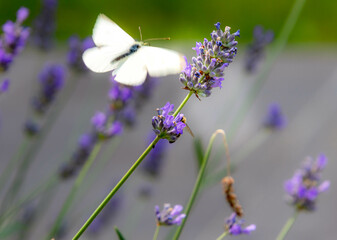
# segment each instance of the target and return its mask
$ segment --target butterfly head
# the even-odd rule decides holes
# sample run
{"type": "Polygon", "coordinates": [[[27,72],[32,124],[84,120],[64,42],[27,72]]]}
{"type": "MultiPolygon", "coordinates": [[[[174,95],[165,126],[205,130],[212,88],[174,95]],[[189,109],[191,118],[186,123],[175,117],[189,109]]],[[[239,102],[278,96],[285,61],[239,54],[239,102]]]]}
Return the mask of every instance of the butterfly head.
{"type": "Polygon", "coordinates": [[[133,44],[130,49],[130,53],[134,53],[135,52],[143,45],[145,45],[141,42],[136,42],[138,43],[133,44]]]}

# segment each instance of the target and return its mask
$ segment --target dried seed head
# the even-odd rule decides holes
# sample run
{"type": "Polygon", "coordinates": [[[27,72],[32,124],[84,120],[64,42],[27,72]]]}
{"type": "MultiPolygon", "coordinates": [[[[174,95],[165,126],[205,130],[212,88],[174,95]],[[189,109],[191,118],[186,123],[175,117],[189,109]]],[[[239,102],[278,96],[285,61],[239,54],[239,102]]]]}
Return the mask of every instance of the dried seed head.
{"type": "Polygon", "coordinates": [[[240,217],[244,216],[243,215],[243,210],[241,206],[238,201],[236,194],[235,195],[233,184],[234,184],[234,180],[231,176],[227,176],[222,179],[223,191],[227,201],[230,206],[235,213],[240,217]]]}

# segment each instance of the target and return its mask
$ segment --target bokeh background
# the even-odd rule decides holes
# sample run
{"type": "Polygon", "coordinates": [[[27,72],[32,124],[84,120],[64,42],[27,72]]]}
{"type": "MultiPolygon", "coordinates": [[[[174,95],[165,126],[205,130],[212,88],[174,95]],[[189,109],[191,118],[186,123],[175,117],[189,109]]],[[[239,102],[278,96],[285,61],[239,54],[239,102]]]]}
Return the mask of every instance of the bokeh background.
{"type": "MultiPolygon", "coordinates": [[[[331,180],[331,189],[319,198],[317,212],[300,215],[287,239],[335,239],[336,215],[335,205],[337,194],[336,190],[337,120],[337,47],[336,42],[337,2],[326,0],[320,2],[308,0],[291,34],[287,45],[270,69],[266,81],[239,129],[229,142],[233,163],[238,160],[233,176],[236,181],[235,187],[240,203],[244,206],[246,223],[257,224],[257,231],[248,236],[239,236],[238,239],[274,239],[286,220],[292,213],[292,208],[284,202],[283,182],[290,177],[303,159],[309,155],[314,157],[324,152],[330,160],[322,178],[331,180]],[[279,103],[287,119],[287,127],[279,131],[267,133],[261,128],[269,103],[279,103]]],[[[249,76],[243,69],[247,44],[251,41],[254,26],[259,25],[274,31],[277,38],[294,1],[138,1],[134,0],[124,1],[63,0],[58,4],[54,47],[47,51],[40,51],[30,43],[5,75],[12,79],[10,91],[0,98],[1,121],[0,132],[1,169],[5,168],[23,138],[22,127],[27,115],[32,95],[36,89],[38,74],[46,62],[62,63],[66,66],[67,40],[73,33],[83,37],[90,35],[98,13],[104,13],[119,24],[128,33],[135,38],[139,37],[138,26],[142,27],[143,38],[171,36],[172,42],[155,42],[154,45],[178,50],[190,59],[194,53],[191,48],[195,46],[195,42],[208,38],[216,22],[241,30],[238,48],[238,56],[228,69],[223,88],[215,90],[211,96],[200,101],[193,96],[183,111],[193,132],[201,138],[205,148],[212,133],[219,127],[229,132],[239,108],[256,80],[258,72],[249,76]]],[[[173,204],[184,204],[188,199],[197,175],[197,170],[192,137],[185,133],[176,143],[169,146],[160,177],[155,179],[149,178],[137,170],[124,187],[119,195],[120,201],[116,213],[100,231],[94,234],[85,234],[82,239],[117,239],[113,230],[114,225],[118,226],[128,239],[151,239],[155,228],[154,206],[169,202],[173,204]],[[151,197],[141,200],[138,192],[145,186],[151,189],[151,197]]],[[[70,239],[113,186],[145,148],[151,128],[150,122],[156,108],[162,106],[168,101],[178,105],[186,94],[178,80],[178,75],[159,79],[152,97],[138,113],[136,127],[126,130],[122,136],[106,144],[81,188],[81,193],[65,218],[63,239],[70,239]]],[[[30,167],[20,197],[24,196],[55,172],[63,162],[67,161],[77,145],[77,138],[90,129],[90,118],[98,110],[104,110],[107,102],[106,94],[109,87],[109,74],[88,73],[79,75],[68,69],[66,82],[78,77],[78,84],[68,103],[61,113],[30,167]]],[[[181,239],[201,240],[216,239],[223,231],[224,218],[229,216],[230,210],[223,197],[221,184],[215,184],[202,192],[187,223],[181,239]]],[[[48,205],[33,221],[30,230],[25,232],[25,239],[44,239],[75,180],[68,180],[52,189],[48,205]]],[[[23,5],[29,8],[31,13],[26,25],[30,25],[41,9],[41,1],[0,1],[0,23],[13,19],[18,8],[23,5]]],[[[222,160],[217,164],[216,152],[223,153],[220,138],[210,159],[208,177],[225,164],[222,160]]],[[[164,239],[170,228],[162,228],[158,239],[164,239]]],[[[14,234],[3,239],[19,239],[20,235],[14,234]]],[[[35,209],[39,202],[31,201],[35,209]]],[[[264,61],[258,68],[263,69],[264,61]]]]}
{"type": "MultiPolygon", "coordinates": [[[[220,22],[242,31],[241,41],[245,43],[251,40],[251,32],[255,25],[262,24],[265,28],[272,29],[278,33],[294,1],[289,0],[279,1],[251,0],[227,1],[203,1],[199,0],[191,1],[164,1],[148,0],[144,1],[130,0],[126,3],[120,1],[72,0],[60,0],[58,6],[56,35],[58,40],[64,41],[71,35],[76,33],[83,37],[91,34],[91,30],[98,13],[104,13],[115,21],[134,38],[139,38],[138,26],[141,26],[145,38],[168,36],[175,40],[187,41],[186,39],[193,40],[209,35],[209,24],[220,22]]],[[[337,34],[334,30],[337,19],[336,13],[337,2],[329,0],[308,1],[304,7],[301,17],[290,38],[290,43],[312,43],[319,42],[334,43],[337,38],[337,34]]],[[[24,0],[0,1],[0,7],[3,11],[0,17],[1,22],[14,17],[16,10],[23,4],[31,10],[31,16],[27,23],[32,21],[38,14],[41,7],[40,1],[24,0]]]]}

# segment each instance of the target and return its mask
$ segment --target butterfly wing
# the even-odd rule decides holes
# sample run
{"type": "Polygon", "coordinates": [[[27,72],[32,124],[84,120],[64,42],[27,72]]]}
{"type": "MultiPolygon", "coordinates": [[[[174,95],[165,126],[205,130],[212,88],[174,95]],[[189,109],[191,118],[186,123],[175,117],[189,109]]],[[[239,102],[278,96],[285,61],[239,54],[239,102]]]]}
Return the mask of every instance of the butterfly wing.
{"type": "Polygon", "coordinates": [[[116,57],[120,56],[122,53],[115,51],[117,50],[113,47],[107,46],[103,47],[96,47],[88,49],[84,52],[82,58],[86,66],[91,70],[98,73],[110,71],[116,68],[120,65],[120,61],[114,62],[113,61],[116,57]]]}
{"type": "Polygon", "coordinates": [[[138,50],[138,51],[132,54],[128,57],[126,59],[121,65],[111,74],[116,75],[115,80],[120,83],[127,85],[136,86],[141,85],[145,81],[147,74],[147,70],[146,65],[144,60],[144,56],[140,50],[138,50]]]}
{"type": "Polygon", "coordinates": [[[114,62],[113,60],[122,55],[128,52],[130,48],[136,41],[124,31],[115,23],[103,14],[100,14],[97,19],[93,31],[93,39],[97,47],[86,50],[83,55],[82,58],[86,66],[91,70],[95,72],[105,72],[110,71],[116,68],[121,64],[120,61],[114,62]]]}
{"type": "Polygon", "coordinates": [[[106,16],[103,14],[99,14],[99,15],[96,21],[93,31],[93,40],[97,47],[106,46],[110,46],[120,50],[121,52],[125,51],[129,49],[131,45],[135,43],[135,40],[122,29],[114,22],[106,16]]]}
{"type": "Polygon", "coordinates": [[[144,46],[139,50],[144,57],[149,75],[153,77],[158,77],[180,73],[184,69],[185,65],[185,61],[181,54],[177,52],[170,50],[156,47],[144,46]]]}

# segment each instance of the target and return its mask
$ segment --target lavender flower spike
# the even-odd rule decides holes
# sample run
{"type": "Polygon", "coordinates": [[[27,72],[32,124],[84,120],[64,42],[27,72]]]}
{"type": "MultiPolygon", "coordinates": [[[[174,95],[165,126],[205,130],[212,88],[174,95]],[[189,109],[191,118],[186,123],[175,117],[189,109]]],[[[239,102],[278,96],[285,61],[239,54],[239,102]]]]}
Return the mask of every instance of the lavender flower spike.
{"type": "Polygon", "coordinates": [[[232,213],[232,215],[226,220],[225,221],[225,228],[229,233],[229,234],[233,235],[250,234],[251,232],[256,230],[256,225],[252,224],[244,228],[243,229],[242,225],[244,222],[244,220],[238,220],[237,217],[236,213],[232,213]]]}
{"type": "Polygon", "coordinates": [[[107,139],[112,137],[116,135],[120,135],[122,132],[123,128],[122,124],[118,121],[113,121],[115,122],[110,123],[108,117],[105,113],[101,112],[97,112],[92,118],[91,120],[94,130],[94,131],[100,139],[107,139]]]}
{"type": "Polygon", "coordinates": [[[265,50],[266,46],[272,42],[274,38],[274,34],[273,31],[269,30],[265,31],[264,30],[262,26],[256,26],[254,29],[253,36],[253,40],[251,44],[249,44],[246,54],[245,61],[245,69],[248,73],[252,73],[256,70],[258,65],[264,57],[265,55],[265,50]]]}
{"type": "Polygon", "coordinates": [[[52,46],[52,42],[54,34],[56,27],[55,21],[58,2],[58,0],[41,0],[42,4],[42,8],[40,13],[36,19],[35,18],[33,29],[33,40],[36,46],[37,46],[44,50],[48,50],[52,46]]]}
{"type": "Polygon", "coordinates": [[[65,77],[66,73],[64,67],[61,65],[53,64],[49,64],[44,67],[44,69],[39,73],[40,90],[39,94],[33,100],[33,106],[35,111],[39,113],[44,113],[52,102],[53,102],[56,96],[63,86],[64,85],[65,77]]]}
{"type": "Polygon", "coordinates": [[[321,172],[325,167],[327,162],[327,158],[322,154],[317,157],[316,161],[310,157],[307,158],[302,165],[302,167],[296,171],[292,178],[286,181],[284,187],[287,194],[287,198],[288,202],[292,205],[298,210],[302,210],[311,211],[315,210],[316,206],[316,200],[319,194],[329,189],[330,183],[329,181],[325,181],[321,182],[321,172]]]}
{"type": "Polygon", "coordinates": [[[69,50],[67,56],[67,63],[74,69],[81,72],[87,71],[88,69],[85,65],[82,59],[82,55],[83,53],[86,49],[94,47],[95,45],[91,37],[87,37],[82,42],[79,37],[75,35],[69,38],[69,50]]]}
{"type": "Polygon", "coordinates": [[[186,214],[182,214],[183,207],[180,205],[175,205],[172,209],[171,204],[167,203],[166,202],[162,211],[160,211],[159,206],[155,206],[155,210],[156,218],[157,225],[163,225],[167,226],[176,225],[180,225],[182,221],[186,216],[186,214]]]}
{"type": "MultiPolygon", "coordinates": [[[[155,147],[144,160],[142,165],[142,169],[144,173],[153,177],[158,177],[160,174],[161,169],[166,155],[165,154],[168,147],[168,143],[164,140],[159,140],[155,147]]],[[[149,138],[149,143],[153,141],[154,137],[153,136],[153,131],[151,134],[151,138],[149,138]]]]}
{"type": "Polygon", "coordinates": [[[270,104],[267,115],[264,122],[264,126],[271,129],[279,130],[285,127],[286,123],[286,120],[283,114],[282,113],[280,106],[276,103],[272,103],[274,104],[270,104]]]}
{"type": "Polygon", "coordinates": [[[29,11],[27,8],[21,7],[17,12],[17,17],[16,22],[8,21],[2,26],[3,33],[0,37],[0,71],[6,71],[9,67],[13,60],[23,49],[25,45],[29,35],[29,28],[23,27],[22,22],[28,17],[29,11]]]}
{"type": "Polygon", "coordinates": [[[10,84],[10,80],[6,78],[7,79],[5,79],[1,82],[0,83],[0,94],[8,91],[10,84]]]}
{"type": "Polygon", "coordinates": [[[174,109],[174,105],[167,102],[165,106],[161,109],[157,109],[158,115],[153,117],[152,120],[153,131],[154,131],[156,135],[163,139],[167,139],[170,143],[174,143],[179,137],[183,133],[183,129],[184,129],[186,125],[183,121],[184,115],[180,113],[175,117],[173,115],[169,115],[172,111],[174,109]]]}
{"type": "Polygon", "coordinates": [[[224,79],[224,70],[233,60],[237,52],[236,46],[238,42],[234,38],[240,35],[239,31],[232,34],[230,32],[230,27],[227,26],[223,32],[220,28],[220,23],[215,24],[216,29],[211,34],[211,39],[209,42],[206,38],[202,43],[197,41],[196,47],[191,49],[196,51],[197,56],[192,58],[192,65],[188,63],[186,57],[186,66],[183,72],[181,73],[180,78],[181,83],[185,86],[184,89],[194,92],[198,98],[200,97],[207,97],[211,95],[211,90],[215,87],[221,88],[221,84],[224,79]]]}

